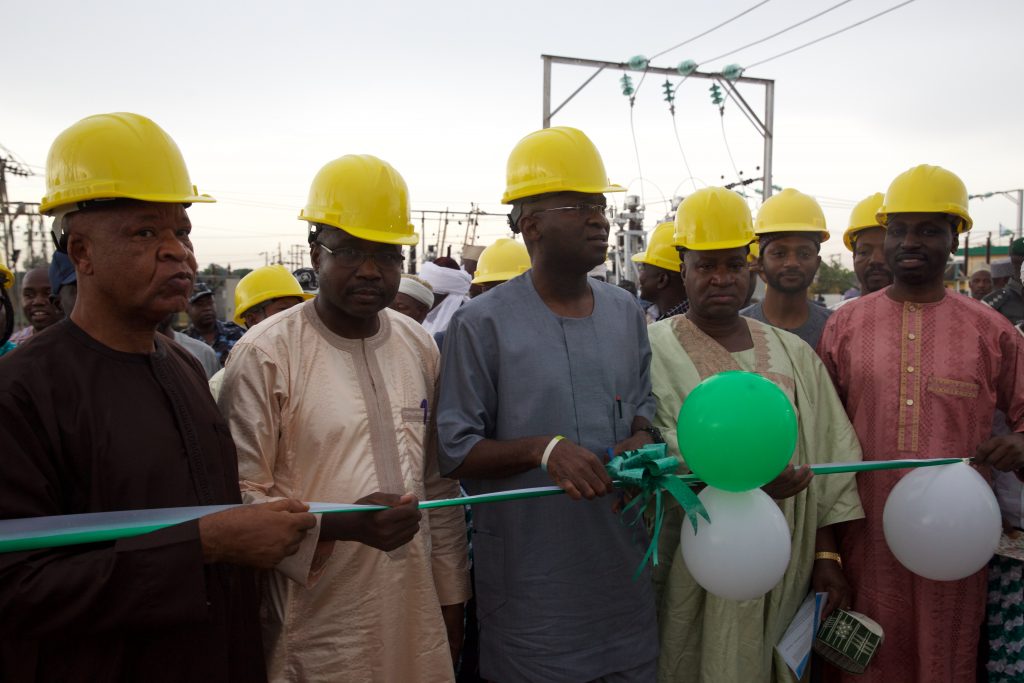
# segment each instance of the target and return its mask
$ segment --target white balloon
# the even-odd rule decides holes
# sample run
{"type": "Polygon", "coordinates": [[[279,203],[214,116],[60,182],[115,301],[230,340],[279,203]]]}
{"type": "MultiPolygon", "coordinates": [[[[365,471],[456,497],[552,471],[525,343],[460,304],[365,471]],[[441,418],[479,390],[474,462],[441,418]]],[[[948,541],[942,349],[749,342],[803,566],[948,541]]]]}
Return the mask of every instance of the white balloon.
{"type": "Polygon", "coordinates": [[[999,506],[990,486],[980,474],[965,463],[918,468],[905,475],[890,492],[883,513],[884,536],[892,553],[910,571],[925,578],[940,581],[958,580],[973,574],[985,566],[992,556],[1000,539],[1002,527],[999,506]]]}
{"type": "Polygon", "coordinates": [[[789,563],[791,550],[791,535],[786,519],[776,503],[760,489],[736,493],[707,487],[698,495],[712,520],[710,524],[700,518],[697,534],[688,520],[684,522],[681,539],[681,551],[687,567],[697,583],[709,592],[726,599],[745,600],[761,597],[779,583],[789,563]]]}

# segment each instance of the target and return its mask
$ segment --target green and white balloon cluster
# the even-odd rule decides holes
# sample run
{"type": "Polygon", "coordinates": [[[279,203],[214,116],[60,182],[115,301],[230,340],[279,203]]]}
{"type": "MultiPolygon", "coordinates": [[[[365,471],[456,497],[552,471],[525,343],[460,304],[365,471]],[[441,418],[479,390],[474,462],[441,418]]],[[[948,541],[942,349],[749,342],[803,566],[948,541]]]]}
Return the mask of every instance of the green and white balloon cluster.
{"type": "MultiPolygon", "coordinates": [[[[775,479],[789,464],[797,443],[798,427],[795,409],[783,391],[769,380],[754,373],[731,371],[711,376],[696,387],[684,401],[677,420],[678,447],[689,469],[708,485],[699,495],[712,523],[683,524],[680,550],[691,575],[704,589],[720,597],[739,600],[759,598],[779,583],[791,560],[791,529],[777,503],[759,488],[775,479]]],[[[956,580],[972,575],[986,565],[998,545],[1001,532],[1000,512],[993,492],[982,476],[970,465],[958,463],[916,469],[900,479],[888,496],[883,515],[884,538],[893,554],[908,570],[932,580],[956,580]]],[[[868,471],[859,476],[874,476],[868,471]]]]}
{"type": "Polygon", "coordinates": [[[690,470],[709,485],[699,495],[712,523],[700,523],[696,532],[690,524],[682,526],[681,553],[692,576],[703,588],[721,597],[744,601],[762,596],[780,581],[791,559],[791,530],[779,507],[760,487],[776,478],[789,463],[797,442],[797,421],[795,410],[784,392],[768,379],[749,372],[724,372],[705,379],[686,397],[677,420],[679,450],[690,470]]]}

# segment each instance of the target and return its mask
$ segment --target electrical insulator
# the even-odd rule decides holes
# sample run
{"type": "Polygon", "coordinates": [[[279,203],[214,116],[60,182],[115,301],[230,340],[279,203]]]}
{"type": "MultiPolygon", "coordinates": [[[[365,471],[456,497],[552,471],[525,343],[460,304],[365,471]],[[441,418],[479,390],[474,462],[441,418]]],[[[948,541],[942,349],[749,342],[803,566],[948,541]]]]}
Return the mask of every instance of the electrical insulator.
{"type": "Polygon", "coordinates": [[[720,86],[716,83],[709,88],[709,90],[713,104],[720,106],[724,103],[720,86]]]}
{"type": "Polygon", "coordinates": [[[664,91],[664,99],[667,103],[671,104],[674,102],[675,96],[673,87],[670,81],[667,78],[662,87],[664,91]]]}
{"type": "Polygon", "coordinates": [[[728,81],[733,82],[737,80],[742,74],[744,70],[739,64],[730,64],[723,69],[721,73],[728,81]]]}
{"type": "Polygon", "coordinates": [[[627,73],[621,77],[620,82],[622,92],[624,96],[631,96],[634,94],[635,90],[632,84],[632,79],[627,73]]]}
{"type": "Polygon", "coordinates": [[[628,62],[629,69],[640,71],[646,70],[650,61],[642,55],[637,55],[630,58],[628,62]]]}
{"type": "Polygon", "coordinates": [[[698,68],[698,64],[692,60],[685,60],[679,64],[676,68],[677,71],[680,75],[685,77],[691,75],[698,68]]]}

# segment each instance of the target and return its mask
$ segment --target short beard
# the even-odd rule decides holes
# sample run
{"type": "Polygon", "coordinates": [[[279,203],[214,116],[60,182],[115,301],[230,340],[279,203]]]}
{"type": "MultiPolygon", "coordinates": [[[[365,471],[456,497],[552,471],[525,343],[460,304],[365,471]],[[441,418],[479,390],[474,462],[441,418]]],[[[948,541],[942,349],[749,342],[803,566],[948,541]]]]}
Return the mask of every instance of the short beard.
{"type": "Polygon", "coordinates": [[[801,284],[798,286],[783,286],[781,283],[781,277],[765,274],[768,286],[783,293],[790,294],[796,294],[807,290],[811,283],[801,272],[801,284]]]}

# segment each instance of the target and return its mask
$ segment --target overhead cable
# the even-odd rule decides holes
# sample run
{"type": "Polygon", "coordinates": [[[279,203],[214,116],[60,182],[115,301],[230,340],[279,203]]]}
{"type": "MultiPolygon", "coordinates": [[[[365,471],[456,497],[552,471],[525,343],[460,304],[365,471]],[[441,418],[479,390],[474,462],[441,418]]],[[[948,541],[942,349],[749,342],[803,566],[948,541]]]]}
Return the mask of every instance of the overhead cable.
{"type": "Polygon", "coordinates": [[[688,44],[721,28],[735,20],[768,3],[771,0],[763,0],[740,13],[707,30],[684,41],[653,55],[648,59],[652,60],[678,48],[688,44]]]}
{"type": "Polygon", "coordinates": [[[820,12],[765,37],[717,56],[703,60],[699,64],[703,64],[721,59],[746,49],[765,42],[816,19],[852,1],[853,0],[842,0],[842,1],[820,12]]]}
{"type": "Polygon", "coordinates": [[[850,30],[898,9],[910,4],[916,0],[905,0],[905,1],[850,25],[804,44],[746,66],[745,71],[774,60],[805,48],[850,30]]]}

